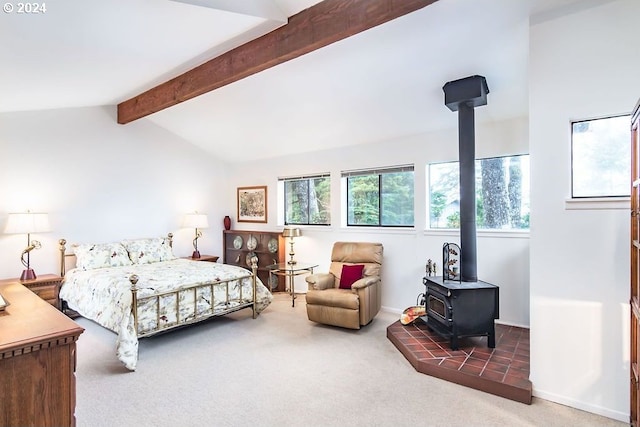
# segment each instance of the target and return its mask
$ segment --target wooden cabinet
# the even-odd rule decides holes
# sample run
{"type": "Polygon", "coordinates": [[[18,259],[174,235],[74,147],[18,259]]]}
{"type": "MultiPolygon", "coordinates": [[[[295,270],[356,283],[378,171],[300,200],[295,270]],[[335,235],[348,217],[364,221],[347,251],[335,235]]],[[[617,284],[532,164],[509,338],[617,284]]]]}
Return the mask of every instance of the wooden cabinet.
{"type": "Polygon", "coordinates": [[[630,228],[631,234],[630,243],[631,255],[630,263],[631,267],[630,278],[630,395],[630,425],[640,427],[640,398],[639,394],[640,344],[640,225],[640,128],[640,100],[633,111],[631,126],[631,223],[630,228]]]}
{"type": "Polygon", "coordinates": [[[285,281],[283,277],[279,277],[275,275],[270,275],[266,267],[271,264],[275,264],[285,262],[285,251],[284,238],[280,232],[249,231],[231,230],[223,230],[223,243],[224,247],[223,256],[223,263],[240,266],[250,269],[250,260],[252,253],[258,257],[258,276],[264,285],[273,292],[285,290],[285,281]]]}
{"type": "Polygon", "coordinates": [[[39,275],[36,279],[21,281],[17,278],[11,279],[0,280],[0,285],[15,282],[21,283],[24,286],[44,300],[58,309],[61,309],[59,297],[59,290],[63,279],[60,276],[52,274],[45,274],[43,275],[39,275]]]}
{"type": "Polygon", "coordinates": [[[76,385],[75,380],[76,354],[76,341],[84,329],[30,291],[18,281],[0,284],[0,293],[10,305],[0,312],[0,426],[75,426],[76,385]]]}

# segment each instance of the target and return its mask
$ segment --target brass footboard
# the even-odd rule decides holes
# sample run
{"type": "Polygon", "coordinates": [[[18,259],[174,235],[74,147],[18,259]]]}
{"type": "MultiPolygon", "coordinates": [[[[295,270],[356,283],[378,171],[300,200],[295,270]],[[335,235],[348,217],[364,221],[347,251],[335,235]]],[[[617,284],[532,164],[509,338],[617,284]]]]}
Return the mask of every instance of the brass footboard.
{"type": "MultiPolygon", "coordinates": [[[[133,274],[130,278],[132,297],[132,312],[136,331],[139,338],[149,336],[175,328],[202,321],[211,317],[220,316],[246,308],[252,307],[252,318],[258,317],[256,307],[257,303],[256,295],[257,259],[252,264],[252,270],[251,274],[232,279],[203,284],[199,284],[179,289],[151,295],[139,298],[137,289],[138,276],[133,274]],[[151,300],[156,300],[152,303],[155,308],[156,316],[156,328],[150,330],[142,331],[138,316],[140,306],[151,300]],[[175,323],[168,323],[162,324],[161,307],[161,300],[165,297],[175,295],[175,312],[176,318],[175,323]],[[179,295],[186,292],[193,294],[193,300],[188,304],[193,304],[193,314],[181,319],[180,316],[183,303],[179,295]],[[199,292],[203,289],[209,289],[211,297],[207,307],[199,312],[198,308],[199,292]],[[252,297],[250,301],[243,301],[243,292],[242,281],[251,277],[252,297]],[[216,303],[221,303],[215,299],[215,288],[225,287],[225,299],[221,302],[225,308],[216,307],[216,303]],[[238,282],[239,294],[237,298],[230,299],[229,287],[232,282],[238,282]]],[[[199,298],[202,303],[203,298],[199,298]]]]}

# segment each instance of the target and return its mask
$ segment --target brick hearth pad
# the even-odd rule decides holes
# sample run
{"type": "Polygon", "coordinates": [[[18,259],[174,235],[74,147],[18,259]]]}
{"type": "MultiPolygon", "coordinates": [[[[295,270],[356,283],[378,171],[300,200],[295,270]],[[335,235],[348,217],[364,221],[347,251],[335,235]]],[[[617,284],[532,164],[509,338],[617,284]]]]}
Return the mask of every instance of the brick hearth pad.
{"type": "Polygon", "coordinates": [[[462,338],[459,342],[459,350],[454,351],[449,348],[449,340],[441,337],[428,329],[426,322],[418,318],[414,323],[406,326],[397,321],[387,328],[387,337],[400,351],[418,372],[527,404],[531,404],[532,396],[532,385],[529,379],[529,329],[496,324],[496,349],[487,348],[487,337],[462,338]]]}

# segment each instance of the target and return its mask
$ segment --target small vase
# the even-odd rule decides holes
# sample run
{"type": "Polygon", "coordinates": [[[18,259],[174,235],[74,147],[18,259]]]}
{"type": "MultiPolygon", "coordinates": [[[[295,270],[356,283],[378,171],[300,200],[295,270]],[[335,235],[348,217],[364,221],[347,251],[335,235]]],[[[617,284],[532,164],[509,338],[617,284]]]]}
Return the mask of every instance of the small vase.
{"type": "Polygon", "coordinates": [[[225,230],[230,230],[231,226],[231,218],[229,216],[225,216],[223,222],[224,222],[224,226],[225,230]]]}

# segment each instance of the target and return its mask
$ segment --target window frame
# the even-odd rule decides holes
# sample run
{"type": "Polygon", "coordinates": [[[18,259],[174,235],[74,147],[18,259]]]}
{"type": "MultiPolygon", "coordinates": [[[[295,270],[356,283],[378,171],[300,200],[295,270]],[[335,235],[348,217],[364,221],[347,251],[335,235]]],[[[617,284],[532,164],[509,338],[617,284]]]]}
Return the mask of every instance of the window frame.
{"type": "MultiPolygon", "coordinates": [[[[426,230],[430,232],[443,233],[458,232],[461,228],[443,227],[432,227],[431,218],[431,166],[435,165],[450,164],[459,164],[459,160],[454,160],[450,161],[444,161],[428,163],[426,166],[426,175],[425,179],[426,185],[426,208],[425,212],[426,230]]],[[[487,228],[478,226],[477,233],[514,233],[517,235],[530,232],[530,222],[527,228],[487,228]]],[[[514,154],[490,156],[475,159],[476,162],[489,159],[503,159],[517,157],[527,157],[529,160],[529,178],[527,179],[529,186],[527,194],[529,195],[529,208],[528,213],[531,214],[530,207],[530,157],[530,153],[521,153],[519,154],[514,154]]],[[[479,169],[476,164],[476,175],[479,169]]],[[[476,193],[479,191],[476,186],[476,193]]],[[[459,186],[459,181],[457,185],[459,186]]]]}
{"type": "Polygon", "coordinates": [[[370,227],[387,228],[404,229],[415,228],[415,165],[411,164],[405,165],[342,171],[341,178],[344,182],[345,200],[345,216],[344,220],[347,227],[370,227]],[[413,218],[412,224],[392,224],[386,225],[382,224],[383,192],[383,175],[400,172],[411,172],[413,176],[412,200],[413,218]],[[354,224],[350,223],[350,201],[349,178],[359,176],[372,176],[377,174],[378,186],[378,220],[376,224],[354,224]]]}
{"type": "Polygon", "coordinates": [[[283,224],[286,225],[321,226],[319,227],[331,226],[332,219],[331,218],[331,176],[328,172],[326,173],[311,174],[302,176],[284,177],[279,177],[278,181],[282,182],[283,199],[282,199],[284,208],[283,211],[283,224]],[[328,223],[311,223],[310,221],[311,215],[309,211],[310,207],[310,203],[307,204],[307,222],[289,222],[287,218],[287,182],[296,181],[307,181],[307,202],[310,200],[310,188],[309,181],[321,178],[327,179],[329,184],[329,200],[328,223]]]}
{"type": "Polygon", "coordinates": [[[575,195],[574,186],[575,188],[575,176],[574,172],[575,166],[574,143],[574,125],[578,123],[592,122],[600,120],[604,120],[625,117],[627,117],[629,125],[629,134],[627,142],[631,141],[631,134],[630,130],[631,116],[629,113],[624,113],[620,114],[614,114],[598,117],[586,119],[570,120],[569,127],[570,125],[570,196],[567,202],[581,202],[598,201],[605,202],[609,200],[612,201],[628,199],[630,198],[630,187],[627,188],[628,194],[593,195],[575,195]]]}

